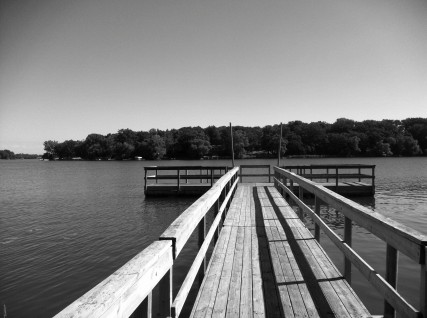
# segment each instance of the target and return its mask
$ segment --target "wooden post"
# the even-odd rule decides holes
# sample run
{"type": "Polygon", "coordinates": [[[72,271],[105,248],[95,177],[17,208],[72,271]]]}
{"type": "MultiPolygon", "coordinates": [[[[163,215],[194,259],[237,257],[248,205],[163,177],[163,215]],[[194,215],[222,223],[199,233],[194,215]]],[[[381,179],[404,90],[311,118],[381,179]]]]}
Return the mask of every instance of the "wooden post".
{"type": "MultiPolygon", "coordinates": [[[[398,263],[398,252],[395,248],[388,244],[387,243],[386,258],[386,269],[385,278],[388,283],[395,289],[397,285],[398,263]]],[[[395,309],[386,301],[384,301],[384,318],[388,318],[395,317],[395,309]]]]}
{"type": "Polygon", "coordinates": [[[326,171],[327,177],[326,182],[329,182],[329,168],[327,168],[327,173],[326,171]]]}
{"type": "MultiPolygon", "coordinates": [[[[219,212],[220,206],[220,198],[218,198],[215,203],[214,206],[214,219],[215,219],[219,212]]],[[[214,234],[214,245],[215,245],[218,239],[220,230],[221,222],[218,225],[216,230],[214,234]]]]}
{"type": "Polygon", "coordinates": [[[177,190],[179,194],[180,191],[180,171],[178,168],[177,173],[177,190]]]}
{"type": "MultiPolygon", "coordinates": [[[[320,218],[320,206],[321,201],[316,195],[315,198],[315,214],[319,216],[320,218]]],[[[318,224],[315,224],[315,238],[319,243],[320,241],[320,228],[318,224]]]]}
{"type": "Polygon", "coordinates": [[[186,183],[185,181],[186,185],[188,182],[188,169],[186,169],[185,171],[186,179],[186,183]]]}
{"type": "Polygon", "coordinates": [[[144,193],[148,192],[147,191],[147,171],[145,168],[145,174],[144,179],[145,183],[144,188],[144,193]]]}
{"type": "Polygon", "coordinates": [[[375,193],[375,167],[372,167],[372,195],[376,194],[375,193]]]}
{"type": "Polygon", "coordinates": [[[130,317],[133,318],[152,318],[152,292],[150,292],[147,296],[134,312],[130,317]]]}
{"type": "Polygon", "coordinates": [[[359,166],[358,171],[359,176],[358,180],[360,183],[361,180],[361,176],[360,178],[361,173],[361,169],[359,166]]]}
{"type": "Polygon", "coordinates": [[[271,182],[271,167],[269,164],[268,171],[268,176],[269,174],[268,178],[270,184],[271,182]]]}
{"type": "MultiPolygon", "coordinates": [[[[303,200],[304,190],[300,184],[299,186],[299,198],[302,202],[303,200]]],[[[304,220],[304,213],[302,209],[301,208],[297,208],[299,209],[299,216],[302,221],[304,220]]]]}
{"type": "Polygon", "coordinates": [[[156,179],[156,185],[158,182],[158,171],[156,168],[155,173],[155,177],[156,175],[155,181],[156,179]]]}
{"type": "Polygon", "coordinates": [[[214,180],[214,170],[215,169],[211,168],[211,188],[213,186],[214,180]]]}
{"type": "Polygon", "coordinates": [[[239,170],[240,179],[240,183],[244,182],[241,180],[243,179],[242,176],[243,178],[242,172],[243,168],[244,167],[240,166],[240,172],[239,170]]]}
{"type": "Polygon", "coordinates": [[[279,141],[278,156],[278,167],[280,167],[281,155],[281,150],[282,134],[282,123],[280,123],[280,130],[279,141]]]}
{"type": "MultiPolygon", "coordinates": [[[[198,248],[200,249],[204,241],[206,234],[206,215],[205,215],[198,225],[198,248]]],[[[199,284],[201,285],[207,268],[206,255],[203,259],[203,261],[201,267],[199,271],[199,284]]]]}
{"type": "Polygon", "coordinates": [[[159,285],[159,316],[162,317],[170,317],[171,315],[172,299],[172,284],[173,280],[172,279],[173,267],[171,267],[169,271],[167,271],[163,278],[160,280],[159,285]]]}
{"type": "Polygon", "coordinates": [[[335,174],[336,180],[336,185],[335,192],[339,191],[338,190],[338,168],[336,168],[336,176],[335,174]]]}
{"type": "Polygon", "coordinates": [[[233,137],[232,125],[230,121],[230,130],[231,144],[231,148],[232,160],[232,164],[233,168],[235,167],[234,158],[234,152],[233,137]]]}
{"type": "MultiPolygon", "coordinates": [[[[347,217],[343,217],[345,218],[344,227],[344,241],[347,245],[351,247],[352,243],[352,220],[347,217]]],[[[344,276],[348,283],[351,285],[351,265],[352,267],[351,261],[347,258],[345,256],[344,261],[344,276]]]]}
{"type": "Polygon", "coordinates": [[[420,286],[420,310],[423,316],[423,317],[427,317],[427,247],[424,247],[424,264],[421,265],[420,286]]]}

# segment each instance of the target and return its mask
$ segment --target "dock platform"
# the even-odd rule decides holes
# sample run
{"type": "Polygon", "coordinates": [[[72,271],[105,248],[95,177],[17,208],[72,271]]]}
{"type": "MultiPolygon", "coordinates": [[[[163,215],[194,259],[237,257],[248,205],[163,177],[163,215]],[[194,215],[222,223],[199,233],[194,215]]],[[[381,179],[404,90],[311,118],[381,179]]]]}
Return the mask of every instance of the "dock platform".
{"type": "Polygon", "coordinates": [[[211,317],[215,316],[228,317],[370,317],[368,311],[322,248],[278,191],[270,184],[251,184],[246,183],[238,185],[204,279],[190,317],[211,317]]]}

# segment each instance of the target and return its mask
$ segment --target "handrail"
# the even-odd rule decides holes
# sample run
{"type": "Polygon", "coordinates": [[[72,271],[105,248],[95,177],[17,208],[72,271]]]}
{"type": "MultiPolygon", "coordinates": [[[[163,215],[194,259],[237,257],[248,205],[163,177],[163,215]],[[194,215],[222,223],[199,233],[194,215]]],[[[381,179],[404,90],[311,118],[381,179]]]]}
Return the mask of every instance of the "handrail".
{"type": "Polygon", "coordinates": [[[243,182],[243,177],[268,177],[268,182],[271,182],[271,178],[273,175],[271,172],[271,166],[269,165],[240,165],[240,181],[243,182]],[[249,173],[244,174],[243,171],[245,169],[255,169],[253,168],[264,169],[268,169],[268,173],[263,174],[257,173],[247,174],[249,173]]]}
{"type": "Polygon", "coordinates": [[[178,317],[199,268],[202,263],[206,265],[206,252],[212,239],[217,240],[221,223],[224,217],[239,179],[238,174],[239,168],[237,167],[227,173],[219,180],[202,196],[179,216],[160,237],[158,241],[154,242],[119,269],[100,283],[57,314],[54,318],[75,317],[128,317],[136,312],[142,317],[151,316],[151,295],[154,287],[159,286],[159,314],[163,317],[169,316],[178,317]],[[199,252],[188,273],[175,300],[172,305],[172,270],[174,262],[179,253],[197,227],[199,231],[199,252]],[[206,214],[214,206],[215,219],[206,236],[206,214]]]}
{"type": "MultiPolygon", "coordinates": [[[[384,315],[392,317],[395,310],[402,313],[404,317],[420,317],[420,312],[426,317],[427,298],[426,293],[427,289],[426,270],[426,254],[427,236],[411,228],[387,218],[380,214],[364,207],[326,188],[285,169],[274,167],[275,176],[274,181],[277,188],[282,190],[306,213],[311,217],[315,224],[315,237],[319,240],[320,227],[335,244],[345,255],[344,274],[347,280],[351,283],[351,263],[355,266],[380,293],[385,298],[384,315]],[[351,248],[351,233],[352,221],[363,227],[387,243],[387,253],[386,278],[382,277],[351,248]],[[421,266],[420,311],[416,309],[405,300],[396,290],[397,265],[397,251],[404,253],[421,266]],[[320,201],[322,201],[333,207],[345,216],[344,233],[344,239],[342,239],[324,223],[320,216],[320,201]],[[314,211],[302,202],[304,191],[312,193],[315,197],[315,206],[314,211]],[[298,198],[293,192],[294,183],[298,183],[300,191],[298,198]]],[[[303,219],[302,212],[299,217],[303,219]]]]}

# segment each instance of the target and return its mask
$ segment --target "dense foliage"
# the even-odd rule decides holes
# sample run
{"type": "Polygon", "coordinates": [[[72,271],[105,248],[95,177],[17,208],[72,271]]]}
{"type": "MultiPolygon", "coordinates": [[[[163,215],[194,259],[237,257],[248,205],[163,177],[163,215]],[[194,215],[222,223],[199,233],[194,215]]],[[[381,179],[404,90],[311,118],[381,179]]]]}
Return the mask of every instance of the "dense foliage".
{"type": "MultiPolygon", "coordinates": [[[[293,121],[283,125],[282,144],[282,154],[289,156],[339,156],[343,157],[362,156],[410,156],[427,155],[427,118],[410,118],[403,120],[367,120],[360,122],[343,118],[339,118],[334,123],[318,122],[306,123],[299,121],[293,121]]],[[[164,131],[155,129],[148,131],[135,131],[128,129],[123,129],[114,134],[103,135],[97,134],[89,134],[86,139],[81,141],[67,140],[62,143],[50,140],[44,142],[45,153],[43,158],[55,158],[69,159],[77,157],[90,160],[103,159],[114,159],[121,160],[139,157],[150,160],[173,158],[182,159],[196,159],[213,156],[230,157],[231,141],[229,127],[224,126],[218,127],[210,126],[206,128],[196,127],[186,127],[164,131]]],[[[256,157],[277,157],[280,129],[279,125],[262,127],[247,127],[237,126],[233,127],[233,137],[235,158],[256,157]]]]}
{"type": "Polygon", "coordinates": [[[39,156],[35,154],[24,154],[22,153],[16,154],[13,152],[9,150],[5,149],[6,150],[0,150],[0,159],[35,159],[39,156]]]}

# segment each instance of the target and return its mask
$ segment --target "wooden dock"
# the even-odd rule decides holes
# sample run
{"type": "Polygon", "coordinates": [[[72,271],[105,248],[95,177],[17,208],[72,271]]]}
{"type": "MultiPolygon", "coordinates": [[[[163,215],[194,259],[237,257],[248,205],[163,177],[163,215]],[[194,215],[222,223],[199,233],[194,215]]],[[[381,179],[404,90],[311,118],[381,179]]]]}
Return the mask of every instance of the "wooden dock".
{"type": "Polygon", "coordinates": [[[370,317],[368,311],[322,248],[275,187],[258,184],[239,184],[229,210],[211,261],[190,317],[365,317],[370,317]]]}
{"type": "Polygon", "coordinates": [[[383,317],[394,317],[396,313],[401,317],[427,318],[427,274],[426,270],[427,236],[372,211],[314,182],[285,169],[274,167],[273,183],[239,183],[239,167],[228,171],[203,195],[179,216],[159,238],[118,270],[60,312],[57,317],[179,317],[192,287],[198,288],[198,295],[192,306],[191,317],[373,317],[351,287],[353,265],[379,293],[384,299],[383,317]],[[366,229],[384,242],[386,247],[386,272],[384,277],[368,264],[352,247],[352,229],[353,223],[366,229]],[[419,305],[415,307],[397,291],[398,256],[399,252],[405,254],[420,269],[419,305]],[[198,252],[177,293],[173,293],[173,265],[194,232],[198,237],[198,252]],[[320,218],[320,205],[322,201],[344,215],[344,237],[339,236],[320,218]],[[344,255],[344,270],[340,273],[319,243],[323,231],[344,255]],[[315,224],[314,235],[303,225],[307,215],[315,224]],[[315,197],[313,209],[304,202],[304,193],[310,193],[315,197]],[[213,213],[213,221],[208,229],[207,222],[207,213],[213,213]],[[211,258],[207,260],[207,252],[212,243],[214,248],[211,258]],[[153,308],[153,294],[157,297],[158,308],[153,308]],[[298,196],[292,188],[295,183],[299,185],[298,196]],[[288,203],[292,201],[298,208],[295,212],[288,203]],[[154,287],[159,292],[153,293],[154,287]]]}

